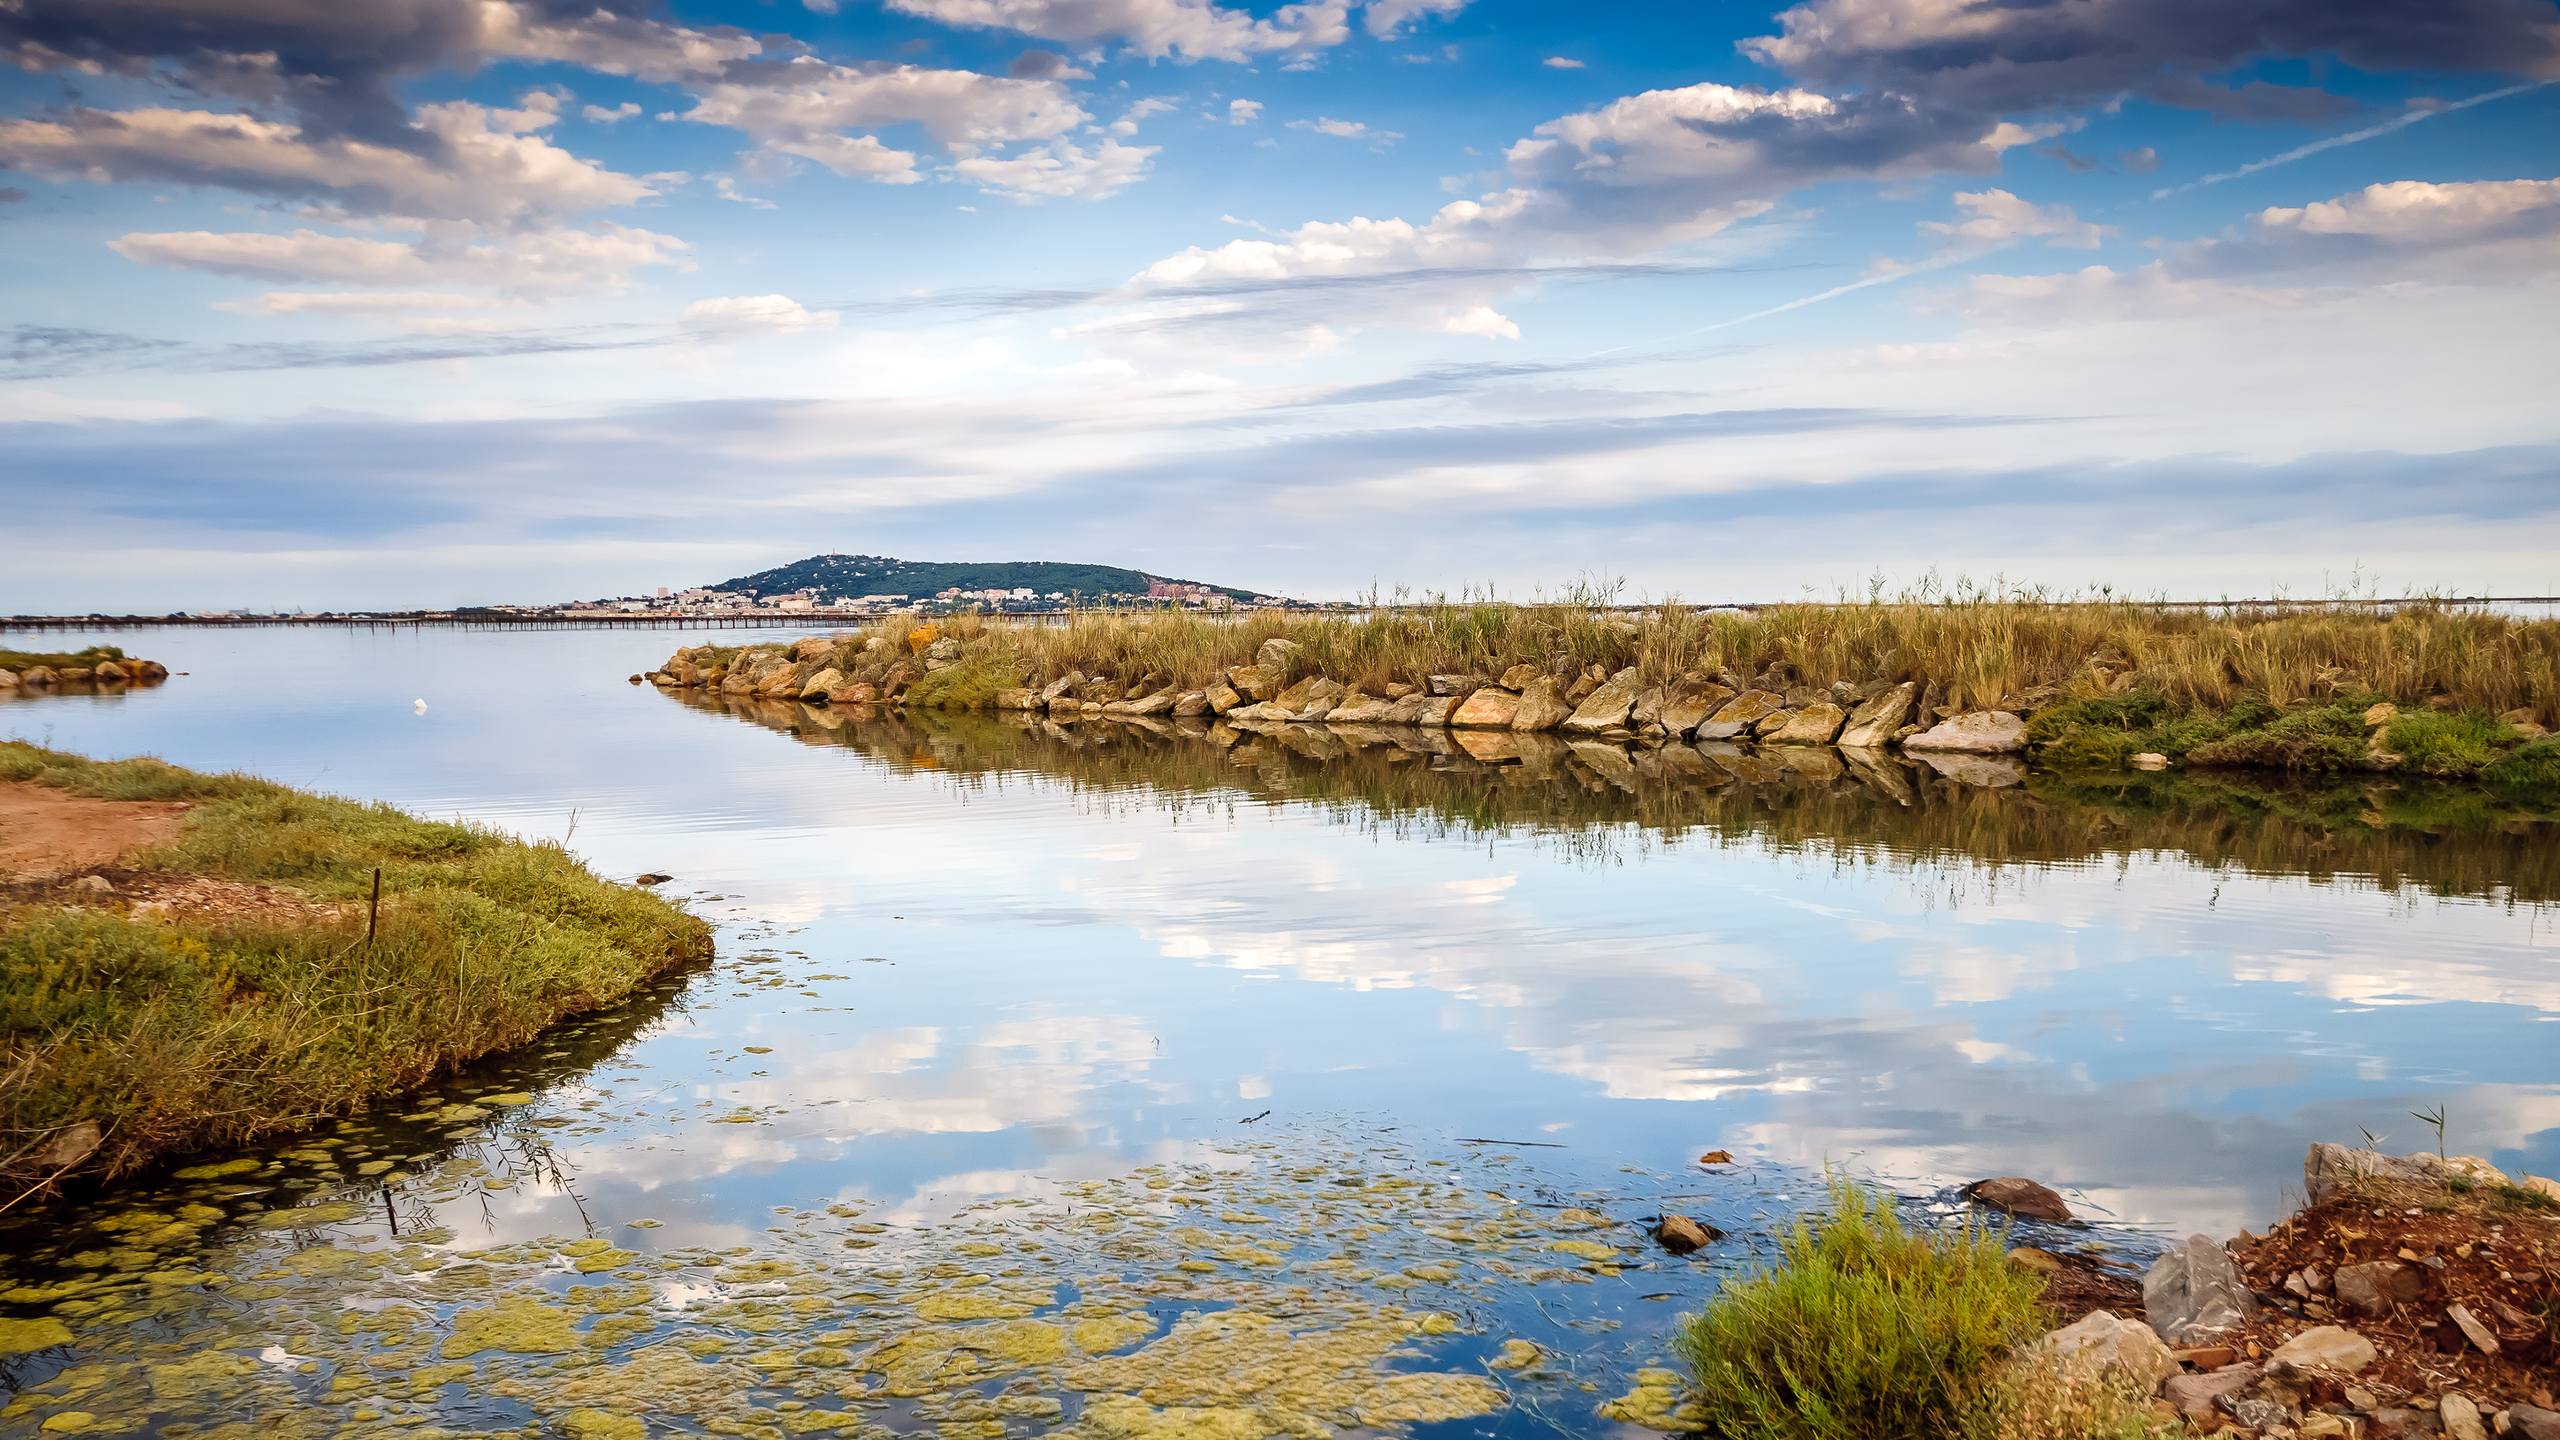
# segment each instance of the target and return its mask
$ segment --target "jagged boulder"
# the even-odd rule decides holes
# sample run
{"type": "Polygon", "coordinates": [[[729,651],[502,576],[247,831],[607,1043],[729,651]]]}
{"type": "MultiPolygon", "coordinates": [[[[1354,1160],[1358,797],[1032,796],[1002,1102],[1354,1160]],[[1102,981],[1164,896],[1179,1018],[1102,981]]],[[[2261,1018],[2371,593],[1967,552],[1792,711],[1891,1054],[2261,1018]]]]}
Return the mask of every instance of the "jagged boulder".
{"type": "Polygon", "coordinates": [[[1839,707],[1826,701],[1810,704],[1786,714],[1785,720],[1773,729],[1762,729],[1759,737],[1766,743],[1780,745],[1830,745],[1839,733],[1846,717],[1839,707]]]}
{"type": "Polygon", "coordinates": [[[844,687],[847,681],[842,672],[832,666],[827,666],[816,671],[800,682],[797,698],[804,700],[820,700],[830,692],[844,687]]]}
{"type": "Polygon", "coordinates": [[[1694,737],[1700,740],[1725,740],[1738,738],[1748,733],[1763,720],[1785,707],[1784,696],[1769,690],[1754,688],[1741,693],[1716,710],[1712,716],[1697,726],[1694,737]]]}
{"type": "Polygon", "coordinates": [[[1667,692],[1657,718],[1668,739],[1683,740],[1692,738],[1704,723],[1736,694],[1731,688],[1714,682],[1684,684],[1673,687],[1667,692]]]}
{"type": "Polygon", "coordinates": [[[1540,732],[1555,729],[1574,712],[1557,680],[1542,676],[1531,681],[1521,693],[1513,714],[1511,729],[1522,732],[1540,732]]]}
{"type": "Polygon", "coordinates": [[[1252,702],[1267,702],[1276,698],[1283,687],[1283,671],[1277,666],[1254,665],[1231,667],[1226,673],[1227,682],[1242,695],[1252,702]]]}
{"type": "Polygon", "coordinates": [[[2223,1246],[2203,1235],[2194,1235],[2169,1250],[2146,1272],[2142,1287],[2145,1318],[2164,1339],[2176,1345],[2193,1346],[2236,1330],[2255,1309],[2254,1298],[2223,1246]]]}
{"type": "Polygon", "coordinates": [[[1629,667],[1619,671],[1592,690],[1560,724],[1565,731],[1577,733],[1595,733],[1629,725],[1641,692],[1636,669],[1629,667]]]}
{"type": "Polygon", "coordinates": [[[2146,1395],[2179,1370],[2179,1363],[2166,1345],[2149,1326],[2099,1309],[2039,1340],[2032,1352],[2073,1378],[2093,1380],[2112,1375],[2146,1395]]]}
{"type": "Polygon", "coordinates": [[[1256,653],[1256,666],[1269,671],[1276,677],[1285,673],[1291,661],[1300,649],[1298,642],[1279,637],[1274,637],[1263,641],[1256,653]]]}
{"type": "Polygon", "coordinates": [[[2025,750],[2025,720],[2009,711],[1980,711],[1954,716],[1903,741],[1905,750],[1981,754],[2010,754],[2025,750]]]}
{"type": "Polygon", "coordinates": [[[1848,717],[1836,740],[1842,748],[1863,749],[1883,749],[1908,721],[1917,698],[1919,686],[1914,682],[1904,682],[1879,692],[1858,704],[1848,717]]]}
{"type": "Polygon", "coordinates": [[[1510,729],[1521,700],[1519,693],[1497,686],[1487,686],[1476,690],[1454,709],[1448,722],[1452,727],[1466,729],[1510,729]]]}

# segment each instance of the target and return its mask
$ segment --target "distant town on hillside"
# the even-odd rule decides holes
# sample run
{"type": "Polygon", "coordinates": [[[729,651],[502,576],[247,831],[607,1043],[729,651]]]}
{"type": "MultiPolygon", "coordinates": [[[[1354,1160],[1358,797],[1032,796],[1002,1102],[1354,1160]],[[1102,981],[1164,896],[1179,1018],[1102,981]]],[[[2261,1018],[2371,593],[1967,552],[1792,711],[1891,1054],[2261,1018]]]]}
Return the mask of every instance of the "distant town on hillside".
{"type": "Polygon", "coordinates": [[[827,553],[703,586],[658,586],[652,594],[556,604],[473,607],[478,613],[647,614],[722,616],[762,614],[868,615],[894,611],[1028,613],[1071,608],[1177,607],[1216,611],[1244,608],[1302,608],[1305,602],[1230,586],[1162,576],[1117,566],[1047,561],[965,562],[911,561],[888,556],[827,553]]]}

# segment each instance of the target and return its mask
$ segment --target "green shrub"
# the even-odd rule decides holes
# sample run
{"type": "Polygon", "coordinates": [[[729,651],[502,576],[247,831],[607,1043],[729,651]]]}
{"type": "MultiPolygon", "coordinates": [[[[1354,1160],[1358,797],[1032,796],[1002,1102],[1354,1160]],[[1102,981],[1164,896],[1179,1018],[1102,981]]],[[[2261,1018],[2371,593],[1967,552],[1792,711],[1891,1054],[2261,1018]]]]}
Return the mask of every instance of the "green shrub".
{"type": "Polygon", "coordinates": [[[968,653],[953,663],[919,677],[906,692],[906,704],[917,708],[951,710],[991,708],[1000,693],[1022,685],[1019,663],[995,652],[982,650],[968,653]]]}
{"type": "Polygon", "coordinates": [[[1921,1234],[1906,1229],[1888,1199],[1845,1183],[1834,1185],[1831,1214],[1817,1227],[1800,1220],[1783,1242],[1776,1266],[1726,1283],[1703,1313],[1686,1321],[1674,1342],[1706,1399],[1712,1432],[1726,1440],[1911,1440],[1952,1435],[1995,1382],[2002,1352],[2042,1333],[2041,1280],[2009,1262],[1997,1232],[1971,1224],[1953,1233],[1921,1234]]]}
{"type": "Polygon", "coordinates": [[[2401,713],[2386,727],[2384,747],[2402,756],[2405,768],[2415,773],[2444,777],[2474,776],[2494,762],[2512,739],[2512,733],[2503,721],[2479,712],[2453,714],[2424,710],[2401,713]]]}
{"type": "Polygon", "coordinates": [[[2187,759],[2195,765],[2260,767],[2309,772],[2333,772],[2358,768],[2366,763],[2367,750],[2360,710],[2343,704],[2312,706],[2285,712],[2245,704],[2233,710],[2227,734],[2188,750],[2187,759]]]}
{"type": "Polygon", "coordinates": [[[2544,806],[2560,805],[2560,736],[2529,742],[2488,766],[2482,775],[2488,785],[2503,796],[2521,804],[2544,806]]]}

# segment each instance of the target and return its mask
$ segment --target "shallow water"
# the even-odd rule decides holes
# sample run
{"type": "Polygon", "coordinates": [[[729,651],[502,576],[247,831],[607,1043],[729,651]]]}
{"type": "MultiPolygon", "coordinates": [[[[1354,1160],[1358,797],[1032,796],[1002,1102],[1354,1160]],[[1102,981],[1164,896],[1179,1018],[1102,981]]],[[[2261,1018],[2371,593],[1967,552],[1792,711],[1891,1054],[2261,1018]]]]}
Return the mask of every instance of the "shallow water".
{"type": "Polygon", "coordinates": [[[633,1405],[722,1434],[865,1425],[1005,1435],[1080,1424],[1088,1434],[1211,1433],[1220,1373],[1260,1374],[1258,1421],[1434,1434],[1581,1434],[1660,1352],[1660,1327],[1748,1255],[1833,1164],[1924,1197],[1983,1174],[2028,1173],[2063,1187],[2137,1256],[2146,1236],[2262,1224],[2283,1210],[2307,1142],[2377,1131],[2405,1149],[2434,1143],[2408,1111],[2445,1106],[2451,1147],[2536,1173],[2560,1171],[2560,848],[2552,828],[2414,792],[2203,791],[2183,781],[1981,788],[1905,767],[1844,768],[1828,756],[1646,756],[1538,745],[1493,767],[1384,735],[1274,735],[1230,750],[1174,728],[1039,731],[982,719],[858,722],[801,707],[694,704],[622,681],[696,635],[652,633],[177,629],[96,637],[188,672],[154,691],[0,704],[0,733],[100,755],[147,753],[566,838],[606,874],[657,870],[722,930],[721,960],[676,988],[377,1116],[73,1216],[1,1231],[0,1434],[73,1409],[105,1428],[515,1429],[633,1405]],[[1648,1251],[1638,1221],[1669,1205],[1737,1232],[1695,1264],[1648,1251]],[[471,1349],[489,1295],[562,1350],[471,1349]],[[73,1343],[11,1348],[9,1324],[60,1318],[73,1343]],[[1487,1368],[1512,1337],[1553,1353],[1529,1371],[1487,1368]],[[1316,1355],[1294,1380],[1250,1368],[1272,1351],[1316,1355]],[[1140,1386],[1161,1411],[1092,1402],[1140,1386]],[[1385,1394],[1380,1373],[1442,1376],[1385,1394]],[[997,1307],[935,1307],[985,1289],[997,1307]],[[1745,1163],[1702,1172],[1709,1147],[1745,1163]]]}

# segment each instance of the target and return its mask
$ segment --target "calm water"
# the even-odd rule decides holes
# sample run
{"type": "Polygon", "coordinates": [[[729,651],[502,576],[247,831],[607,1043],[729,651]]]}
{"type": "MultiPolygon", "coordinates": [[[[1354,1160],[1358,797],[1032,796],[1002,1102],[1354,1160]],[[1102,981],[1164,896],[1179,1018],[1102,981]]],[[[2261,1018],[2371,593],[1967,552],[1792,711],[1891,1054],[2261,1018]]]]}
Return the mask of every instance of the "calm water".
{"type": "Polygon", "coordinates": [[[321,1433],[372,1420],[506,1429],[555,1417],[568,1397],[742,1434],[830,1425],[1143,1436],[1142,1420],[1087,1398],[1145,1384],[1157,1404],[1221,1400],[1201,1375],[1253,1373],[1252,1324],[1293,1315],[1306,1336],[1368,1336],[1303,1412],[1417,1434],[1580,1434],[1660,1351],[1660,1329],[1838,1165],[1925,1197],[1982,1174],[2033,1174],[2125,1228],[2113,1241],[2263,1223],[2284,1210],[2306,1143],[2374,1130],[2407,1149],[2431,1142],[2408,1111],[2443,1104],[2452,1146],[2514,1169],[2560,1173],[2560,849],[2552,829],[2376,793],[2205,795],[2167,780],[2098,795],[2044,782],[1992,790],[1894,767],[1538,747],[1497,767],[1363,737],[1273,736],[1230,751],[1178,731],[1027,731],[988,720],[856,723],[792,705],[722,710],[623,683],[693,635],[311,630],[102,635],[186,673],[153,692],[0,705],[0,733],[100,755],[152,754],[562,838],[608,875],[654,870],[723,930],[720,962],[663,995],[465,1079],[448,1095],[132,1199],[134,1209],[8,1232],[16,1317],[40,1316],[64,1276],[122,1276],[72,1297],[73,1343],[0,1356],[1,1434],[148,1372],[158,1400],[118,1422],[256,1417],[321,1433]],[[630,1308],[580,1320],[578,1350],[627,1375],[694,1364],[647,1394],[593,1388],[562,1350],[471,1349],[451,1333],[482,1291],[579,1301],[641,1274],[630,1308]],[[1644,1249],[1636,1221],[1669,1206],[1737,1231],[1730,1254],[1676,1263],[1644,1249]],[[829,1357],[973,1324],[979,1337],[907,1373],[875,1355],[857,1385],[829,1357]],[[736,1393],[753,1380],[761,1410],[714,1417],[685,1385],[736,1393]],[[757,1366],[747,1340],[781,1328],[806,1354],[757,1366]],[[1528,1370],[1485,1367],[1515,1336],[1551,1352],[1528,1370]],[[1411,1393],[1342,1395],[1352,1374],[1407,1376],[1411,1393]],[[183,1368],[208,1353],[250,1367],[226,1378],[183,1368]],[[705,1332],[736,1342],[718,1355],[673,1347],[705,1332]],[[416,1312],[378,1335],[346,1317],[416,1312]],[[1008,1299],[950,1313],[950,1293],[1008,1299]],[[1702,1172],[1710,1147],[1745,1163],[1702,1172]]]}

